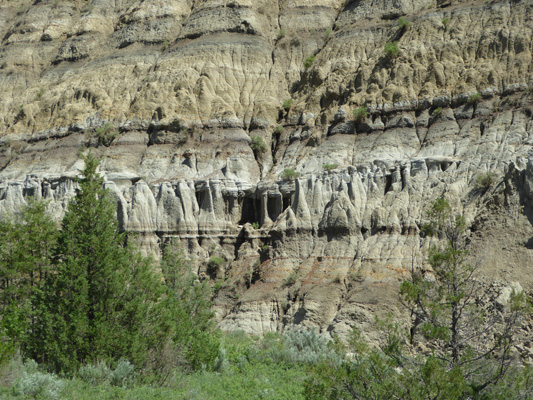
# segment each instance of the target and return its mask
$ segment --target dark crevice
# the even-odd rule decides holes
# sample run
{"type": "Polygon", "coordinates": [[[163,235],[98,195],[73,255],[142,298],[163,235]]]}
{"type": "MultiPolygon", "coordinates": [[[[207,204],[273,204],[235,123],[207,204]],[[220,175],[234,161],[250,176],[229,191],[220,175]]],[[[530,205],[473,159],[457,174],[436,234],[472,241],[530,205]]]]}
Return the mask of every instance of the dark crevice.
{"type": "Polygon", "coordinates": [[[243,225],[247,223],[259,223],[260,200],[249,197],[245,197],[243,200],[241,218],[239,222],[240,225],[243,225]]]}
{"type": "Polygon", "coordinates": [[[283,196],[283,211],[284,211],[289,207],[291,206],[291,197],[289,196],[283,196]]]}
{"type": "Polygon", "coordinates": [[[391,190],[392,184],[392,175],[388,175],[384,178],[386,178],[386,181],[384,194],[386,194],[391,190]]]}

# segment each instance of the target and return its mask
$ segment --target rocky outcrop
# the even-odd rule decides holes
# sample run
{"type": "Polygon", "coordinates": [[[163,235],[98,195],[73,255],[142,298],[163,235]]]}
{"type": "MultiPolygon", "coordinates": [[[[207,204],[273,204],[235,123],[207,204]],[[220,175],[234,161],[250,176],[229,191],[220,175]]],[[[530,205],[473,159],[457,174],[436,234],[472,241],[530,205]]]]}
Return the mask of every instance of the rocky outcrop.
{"type": "MultiPolygon", "coordinates": [[[[533,4],[529,1],[459,2],[302,0],[278,1],[223,0],[123,1],[8,1],[0,5],[0,216],[15,212],[30,197],[50,199],[50,210],[59,221],[77,186],[73,179],[84,164],[80,156],[90,150],[103,159],[100,168],[116,204],[120,228],[138,233],[143,252],[159,256],[160,243],[175,237],[194,261],[200,279],[209,279],[216,288],[216,310],[222,328],[260,334],[297,323],[344,335],[356,323],[371,339],[376,314],[398,309],[397,287],[413,267],[424,268],[426,252],[432,242],[419,234],[429,202],[443,195],[468,222],[473,259],[481,260],[486,281],[517,281],[528,292],[533,283],[526,269],[532,260],[533,153],[532,28],[533,4]],[[214,268],[208,260],[215,256],[225,261],[214,268]],[[398,51],[384,51],[385,44],[394,42],[398,51]],[[295,179],[280,179],[290,169],[295,179]],[[409,23],[397,24],[400,16],[409,23]]],[[[504,288],[492,297],[505,297],[504,288]]]]}

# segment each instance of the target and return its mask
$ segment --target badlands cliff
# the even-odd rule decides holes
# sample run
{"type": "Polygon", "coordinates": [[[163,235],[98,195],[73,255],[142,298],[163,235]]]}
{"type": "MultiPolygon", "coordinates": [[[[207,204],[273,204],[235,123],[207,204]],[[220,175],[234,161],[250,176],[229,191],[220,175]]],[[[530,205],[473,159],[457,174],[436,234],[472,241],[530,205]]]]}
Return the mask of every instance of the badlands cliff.
{"type": "Polygon", "coordinates": [[[59,220],[76,186],[72,179],[83,164],[79,156],[91,150],[102,158],[101,171],[117,203],[117,213],[122,229],[138,232],[143,251],[158,256],[160,243],[176,237],[194,261],[200,277],[216,283],[216,310],[222,328],[260,334],[297,323],[344,335],[356,323],[372,338],[375,314],[398,310],[397,284],[414,268],[423,268],[430,241],[419,234],[428,204],[443,195],[468,222],[473,259],[482,263],[482,276],[495,299],[510,282],[517,282],[528,291],[533,289],[533,107],[533,1],[395,0],[143,0],[3,0],[0,6],[0,214],[16,211],[28,196],[50,199],[50,209],[59,220]],[[296,179],[280,179],[286,168],[302,174],[296,179]],[[396,43],[398,53],[383,50],[388,43],[396,43]],[[488,184],[479,185],[478,177],[490,177],[488,184]]]}

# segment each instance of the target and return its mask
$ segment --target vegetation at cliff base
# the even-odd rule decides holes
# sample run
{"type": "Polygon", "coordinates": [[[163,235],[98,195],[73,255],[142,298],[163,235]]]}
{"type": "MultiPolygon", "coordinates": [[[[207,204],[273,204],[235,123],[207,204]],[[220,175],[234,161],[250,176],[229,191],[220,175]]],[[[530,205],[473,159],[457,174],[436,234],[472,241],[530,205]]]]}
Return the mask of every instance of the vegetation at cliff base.
{"type": "Polygon", "coordinates": [[[5,360],[18,351],[51,371],[73,376],[83,365],[101,362],[114,366],[122,359],[128,359],[142,374],[165,375],[167,367],[179,365],[188,370],[211,369],[218,355],[219,341],[212,317],[210,288],[198,282],[183,259],[176,256],[172,246],[167,246],[161,265],[162,275],[158,273],[149,258],[142,257],[132,243],[132,238],[119,231],[115,213],[115,205],[107,191],[103,189],[103,178],[97,174],[98,161],[90,153],[86,158],[76,195],[69,204],[59,231],[46,212],[46,203],[30,201],[18,216],[1,220],[0,253],[1,276],[0,299],[2,310],[0,338],[0,353],[5,360]]]}
{"type": "MultiPolygon", "coordinates": [[[[355,325],[347,342],[314,330],[296,327],[285,329],[284,334],[268,333],[261,338],[238,332],[222,334],[215,326],[212,308],[212,289],[193,273],[189,260],[173,241],[164,242],[162,260],[157,268],[134,247],[132,235],[119,231],[114,203],[97,171],[99,162],[89,153],[74,197],[69,204],[59,230],[46,211],[47,202],[28,200],[28,205],[15,216],[1,218],[0,232],[0,399],[19,399],[294,399],[524,399],[533,397],[533,370],[516,362],[511,353],[515,332],[529,311],[529,301],[522,291],[512,291],[506,304],[496,310],[481,309],[482,286],[476,276],[478,265],[468,263],[468,243],[464,218],[453,215],[450,205],[442,198],[431,204],[422,233],[434,241],[428,252],[429,269],[413,268],[409,276],[400,286],[399,297],[409,316],[407,328],[391,316],[375,322],[383,335],[377,347],[366,343],[355,325]]],[[[212,256],[208,263],[214,270],[225,263],[224,257],[212,256]]],[[[298,280],[293,272],[282,285],[286,291],[298,280]]]]}
{"type": "Polygon", "coordinates": [[[468,253],[464,217],[452,215],[452,209],[446,200],[440,199],[431,204],[427,214],[430,222],[423,227],[423,233],[441,240],[429,249],[428,260],[432,272],[413,268],[410,279],[402,282],[399,297],[411,316],[408,334],[394,320],[379,321],[385,338],[379,348],[369,348],[361,339],[360,333],[355,327],[347,348],[354,357],[344,357],[341,364],[325,362],[315,367],[306,383],[305,394],[307,399],[498,399],[524,399],[533,397],[533,371],[523,366],[510,355],[515,334],[529,308],[529,302],[523,292],[513,292],[504,310],[488,312],[480,308],[481,285],[476,275],[479,266],[467,263],[468,253]],[[416,354],[408,349],[418,346],[416,354]]]}

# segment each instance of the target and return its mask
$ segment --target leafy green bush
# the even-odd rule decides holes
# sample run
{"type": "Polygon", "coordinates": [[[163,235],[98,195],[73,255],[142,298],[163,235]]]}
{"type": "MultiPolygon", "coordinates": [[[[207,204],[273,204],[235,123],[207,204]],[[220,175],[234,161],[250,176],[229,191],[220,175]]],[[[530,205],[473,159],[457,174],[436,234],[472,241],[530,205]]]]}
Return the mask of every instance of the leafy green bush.
{"type": "Polygon", "coordinates": [[[354,121],[359,122],[365,121],[368,116],[368,109],[366,106],[362,106],[354,110],[353,111],[353,117],[354,121]]]}
{"type": "Polygon", "coordinates": [[[283,133],[283,126],[281,125],[277,125],[274,129],[273,133],[275,134],[279,134],[283,133]]]}
{"type": "Polygon", "coordinates": [[[252,227],[255,229],[259,229],[260,226],[258,222],[252,222],[252,227]]]}
{"type": "Polygon", "coordinates": [[[300,173],[291,168],[286,168],[281,174],[281,179],[284,180],[292,180],[298,178],[300,175],[300,173]]]}
{"type": "Polygon", "coordinates": [[[407,29],[409,28],[411,24],[410,21],[409,21],[403,17],[400,17],[398,20],[398,27],[402,29],[407,29]]]}
{"type": "Polygon", "coordinates": [[[446,17],[441,20],[443,21],[441,21],[444,26],[447,26],[450,21],[450,18],[448,17],[446,17]]]}
{"type": "Polygon", "coordinates": [[[313,64],[315,57],[314,55],[311,55],[304,60],[303,64],[306,69],[307,69],[313,64]]]}
{"type": "Polygon", "coordinates": [[[293,103],[293,101],[292,99],[288,99],[283,102],[282,107],[284,110],[288,112],[292,107],[293,103]]]}
{"type": "Polygon", "coordinates": [[[474,104],[478,103],[481,99],[481,93],[477,92],[478,93],[473,94],[468,98],[467,102],[470,104],[474,104]]]}
{"type": "Polygon", "coordinates": [[[251,146],[253,150],[260,151],[266,149],[266,145],[261,136],[258,136],[256,135],[251,137],[252,142],[251,146]]]}
{"type": "Polygon", "coordinates": [[[324,170],[329,171],[336,169],[338,166],[338,164],[334,163],[326,163],[328,164],[323,164],[323,166],[322,166],[324,170]]]}
{"type": "Polygon", "coordinates": [[[398,42],[390,42],[386,44],[384,48],[385,54],[389,59],[393,59],[397,57],[399,54],[399,49],[397,43],[398,42]]]}

